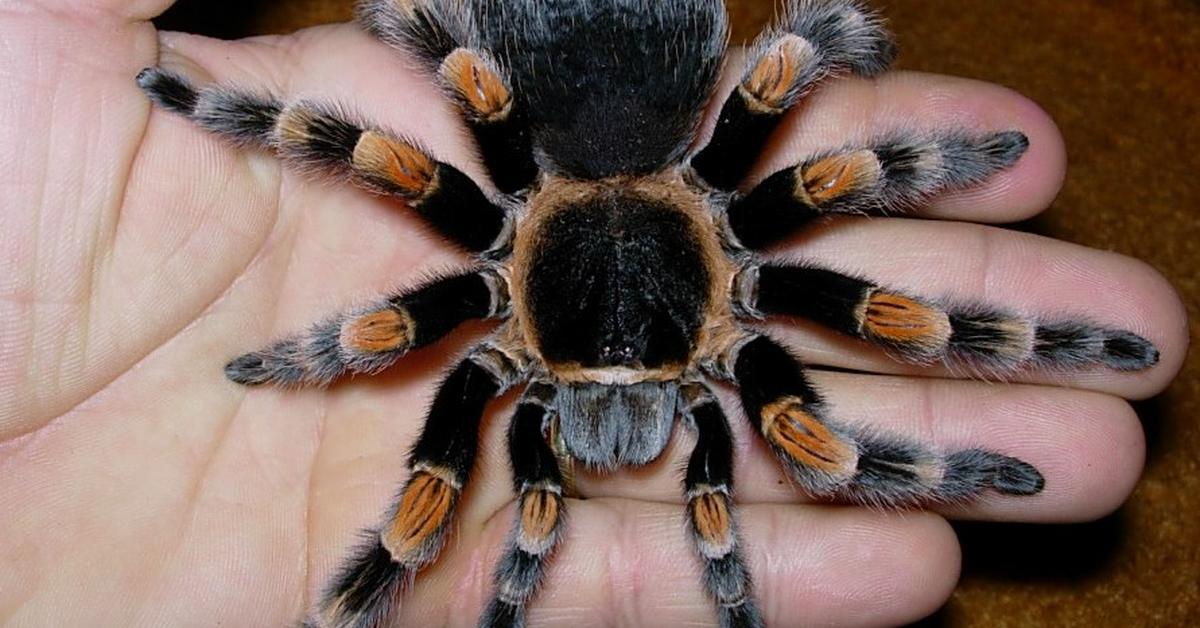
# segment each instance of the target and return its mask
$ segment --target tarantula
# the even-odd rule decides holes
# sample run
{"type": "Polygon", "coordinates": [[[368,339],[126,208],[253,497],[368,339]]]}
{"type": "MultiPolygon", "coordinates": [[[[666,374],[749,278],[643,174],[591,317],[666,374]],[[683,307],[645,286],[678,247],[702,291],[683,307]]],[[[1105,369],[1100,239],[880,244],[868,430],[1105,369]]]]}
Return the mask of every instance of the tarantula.
{"type": "Polygon", "coordinates": [[[346,373],[376,373],[416,347],[433,343],[470,318],[503,321],[443,379],[409,458],[411,474],[384,519],[331,582],[308,623],[326,626],[379,626],[386,622],[406,582],[438,555],[477,454],[481,416],[486,402],[512,386],[527,385],[507,432],[518,508],[481,626],[519,626],[564,528],[568,471],[574,463],[605,469],[649,463],[664,451],[678,417],[698,434],[682,486],[691,537],[722,626],[762,626],[741,549],[732,499],[732,429],[705,380],[729,381],[738,389],[746,417],[800,487],[817,496],[893,506],[964,500],[988,489],[1015,496],[1041,492],[1043,476],[1024,461],[979,448],[945,453],[883,433],[858,429],[840,420],[786,347],[744,324],[775,315],[804,318],[876,345],[899,359],[919,363],[941,362],[999,374],[1030,366],[1142,369],[1157,361],[1157,350],[1140,336],[1075,320],[1039,320],[984,305],[937,302],[814,265],[766,260],[762,251],[825,215],[901,211],[945,190],[973,185],[1020,160],[1029,142],[1019,130],[902,132],[820,154],[768,177],[745,193],[737,189],[779,121],[831,75],[877,76],[888,68],[895,50],[877,15],[855,0],[790,0],[776,23],[749,48],[741,81],[723,103],[710,141],[698,150],[692,147],[726,53],[727,21],[721,0],[364,0],[358,9],[362,26],[385,43],[420,61],[458,107],[494,186],[485,189],[417,144],[324,103],[288,102],[223,86],[195,88],[182,76],[160,68],[144,69],[137,81],[153,101],[243,146],[270,148],[295,167],[334,175],[378,194],[396,197],[427,220],[445,238],[475,254],[476,265],[319,323],[305,332],[230,361],[224,373],[239,384],[323,385],[346,373]]]}

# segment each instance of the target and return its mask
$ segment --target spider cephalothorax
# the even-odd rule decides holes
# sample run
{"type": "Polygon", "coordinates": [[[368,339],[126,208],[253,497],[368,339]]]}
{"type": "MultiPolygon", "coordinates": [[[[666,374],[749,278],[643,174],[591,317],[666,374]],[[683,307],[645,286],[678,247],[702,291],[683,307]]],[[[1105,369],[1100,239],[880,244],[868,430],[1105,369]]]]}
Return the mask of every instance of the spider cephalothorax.
{"type": "Polygon", "coordinates": [[[732,501],[732,436],[726,417],[704,382],[717,379],[736,385],[748,420],[800,485],[815,495],[891,506],[966,499],[988,489],[1016,495],[1039,493],[1043,477],[1028,463],[980,448],[947,453],[840,421],[788,350],[745,324],[772,314],[801,317],[875,344],[900,359],[922,363],[943,362],[1000,373],[1029,366],[1144,368],[1158,360],[1154,347],[1136,335],[1075,320],[1046,321],[985,306],[938,303],[813,265],[767,261],[759,252],[825,214],[898,212],[944,190],[971,185],[1016,162],[1027,148],[1026,136],[1014,130],[901,133],[822,153],[775,173],[744,193],[737,188],[780,119],[828,75],[875,75],[887,69],[895,50],[877,18],[855,0],[791,0],[779,21],[750,48],[741,81],[723,103],[711,140],[698,151],[692,145],[723,60],[727,25],[720,0],[459,0],[364,0],[359,17],[369,32],[421,61],[459,107],[498,193],[490,194],[413,142],[318,103],[277,101],[226,87],[193,88],[183,77],[155,67],[142,72],[138,82],[156,102],[244,145],[270,147],[294,165],[340,176],[378,194],[399,197],[453,242],[477,254],[477,266],[382,299],[228,363],[226,375],[243,384],[326,384],[346,372],[375,373],[416,347],[434,342],[468,319],[495,318],[503,322],[444,378],[410,458],[411,475],[385,519],[332,582],[310,622],[331,626],[377,626],[385,622],[404,582],[438,555],[476,456],[480,419],[486,402],[514,384],[527,386],[509,427],[510,458],[519,499],[517,520],[495,574],[495,595],[482,620],[486,626],[520,625],[549,557],[563,535],[567,467],[575,462],[605,468],[648,463],[663,453],[678,417],[699,434],[683,481],[689,527],[723,626],[762,625],[741,554],[732,501]]]}

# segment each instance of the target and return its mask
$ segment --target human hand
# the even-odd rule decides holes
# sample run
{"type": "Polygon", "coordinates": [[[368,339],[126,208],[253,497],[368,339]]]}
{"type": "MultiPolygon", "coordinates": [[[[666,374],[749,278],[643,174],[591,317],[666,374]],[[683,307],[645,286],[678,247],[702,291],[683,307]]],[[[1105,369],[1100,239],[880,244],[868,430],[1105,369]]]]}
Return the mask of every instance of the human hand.
{"type": "MultiPolygon", "coordinates": [[[[348,382],[323,391],[246,390],[224,380],[220,368],[230,357],[298,329],[361,296],[416,282],[426,271],[463,263],[398,205],[282,172],[270,155],[240,151],[149,105],[132,81],[139,68],[158,63],[158,36],[145,20],[168,3],[93,0],[65,13],[32,1],[9,10],[0,26],[12,52],[3,59],[6,208],[1,215],[5,276],[0,356],[0,616],[17,625],[284,624],[296,621],[344,554],[358,528],[374,520],[403,477],[404,458],[438,374],[466,344],[462,338],[414,354],[381,378],[348,382]]],[[[1141,429],[1123,398],[1153,395],[1177,372],[1187,342],[1177,299],[1156,273],[1133,260],[1035,237],[950,222],[849,218],[831,223],[792,242],[795,251],[917,292],[981,299],[1033,312],[1080,313],[1149,338],[1163,351],[1159,364],[1146,372],[1024,375],[1030,386],[909,378],[920,370],[895,365],[860,344],[811,329],[781,333],[809,362],[893,374],[888,377],[831,373],[817,376],[839,413],[948,447],[983,446],[1029,460],[1046,475],[1046,491],[1032,498],[991,497],[945,514],[961,517],[1037,521],[1076,521],[1106,514],[1126,497],[1141,468],[1141,429]]],[[[819,620],[842,624],[895,624],[928,613],[946,598],[957,574],[957,542],[939,516],[802,505],[765,449],[734,419],[739,447],[738,493],[748,551],[768,621],[782,626],[819,620]]],[[[683,528],[676,467],[691,445],[683,429],[674,445],[651,466],[605,478],[581,476],[579,490],[593,499],[571,504],[571,528],[533,610],[532,621],[581,625],[712,620],[683,528]]],[[[1017,220],[1041,211],[1057,191],[1063,169],[1062,141],[1037,107],[999,88],[943,77],[896,73],[877,81],[841,81],[820,91],[793,121],[760,176],[813,151],[904,124],[1018,128],[1031,137],[1031,149],[1012,171],[998,175],[983,189],[941,199],[921,216],[982,223],[1017,220]]],[[[353,27],[336,26],[236,43],[164,34],[161,63],[178,65],[197,78],[351,102],[367,116],[419,137],[437,154],[482,181],[451,112],[431,85],[353,27]]],[[[486,601],[490,568],[509,524],[509,482],[501,438],[511,398],[489,411],[479,468],[460,511],[456,536],[404,603],[401,624],[470,624],[486,601]]]]}

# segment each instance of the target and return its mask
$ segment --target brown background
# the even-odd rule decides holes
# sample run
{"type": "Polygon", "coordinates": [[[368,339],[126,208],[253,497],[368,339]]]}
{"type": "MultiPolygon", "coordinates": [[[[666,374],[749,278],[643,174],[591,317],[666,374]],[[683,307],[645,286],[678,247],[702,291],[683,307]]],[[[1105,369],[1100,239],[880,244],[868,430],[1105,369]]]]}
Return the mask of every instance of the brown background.
{"type": "MultiPolygon", "coordinates": [[[[1007,85],[1035,99],[1054,116],[1065,135],[1071,162],[1065,188],[1047,214],[1016,227],[1138,257],[1162,271],[1182,293],[1188,305],[1195,339],[1200,311],[1200,192],[1194,182],[1200,162],[1192,151],[1200,149],[1200,4],[1195,0],[1021,0],[964,2],[960,0],[889,0],[883,8],[902,47],[900,67],[979,78],[1007,85]]],[[[922,626],[1200,626],[1200,431],[1200,360],[1193,350],[1179,379],[1162,396],[1137,404],[1149,438],[1147,473],[1129,503],[1114,515],[1092,524],[1061,526],[957,525],[964,544],[964,579],[948,605],[922,626]]],[[[292,0],[288,2],[183,0],[158,21],[164,27],[227,38],[279,32],[350,18],[353,0],[292,0]]],[[[774,0],[728,0],[737,43],[752,36],[773,14],[774,0]]]]}

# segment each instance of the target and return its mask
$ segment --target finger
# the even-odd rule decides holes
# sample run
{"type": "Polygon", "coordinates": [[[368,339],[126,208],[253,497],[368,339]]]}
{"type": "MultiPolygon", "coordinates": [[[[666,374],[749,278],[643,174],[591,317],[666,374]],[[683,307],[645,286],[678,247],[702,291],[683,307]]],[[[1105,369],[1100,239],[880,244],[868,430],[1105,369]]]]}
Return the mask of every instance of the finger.
{"type": "Polygon", "coordinates": [[[893,72],[876,79],[835,79],[824,84],[780,125],[765,153],[751,173],[745,189],[774,172],[793,165],[814,154],[849,146],[861,146],[874,139],[901,131],[965,130],[979,133],[1019,130],[1029,138],[1029,148],[1013,167],[991,176],[985,183],[975,188],[941,194],[927,207],[916,209],[914,216],[982,222],[1009,222],[1029,218],[1045,209],[1061,189],[1067,158],[1061,133],[1047,114],[1029,99],[1004,87],[974,80],[914,72],[893,72]]]}
{"type": "MultiPolygon", "coordinates": [[[[943,603],[957,579],[959,557],[956,537],[941,518],[924,514],[887,515],[860,509],[771,505],[739,509],[742,536],[759,600],[768,625],[899,625],[926,615],[943,603]]],[[[550,565],[546,584],[531,604],[531,625],[607,626],[616,625],[706,625],[715,621],[715,608],[702,592],[699,563],[684,530],[682,507],[615,500],[568,501],[567,533],[550,565]]],[[[506,508],[491,518],[482,531],[483,545],[462,540],[422,576],[403,607],[399,624],[473,625],[491,593],[490,576],[513,512],[506,508]]],[[[464,522],[462,533],[471,534],[480,528],[464,522]]]]}
{"type": "MultiPolygon", "coordinates": [[[[81,14],[96,11],[114,15],[130,21],[138,21],[149,20],[160,15],[173,5],[176,0],[88,0],[78,4],[74,11],[81,14]]],[[[52,4],[52,0],[39,0],[41,4],[52,4]]]]}
{"type": "MultiPolygon", "coordinates": [[[[1012,373],[1011,380],[1074,386],[1138,399],[1160,392],[1180,368],[1188,342],[1185,311],[1177,293],[1158,272],[1142,262],[1110,252],[1100,251],[1035,235],[975,225],[887,218],[873,219],[849,218],[823,225],[805,235],[803,244],[791,249],[804,260],[869,279],[874,283],[918,296],[955,303],[979,304],[1049,321],[1085,319],[1103,327],[1131,331],[1151,341],[1160,352],[1159,363],[1142,371],[1120,371],[1099,367],[1052,372],[1031,370],[1012,373]]],[[[794,319],[773,326],[810,363],[879,372],[945,374],[950,371],[901,365],[874,347],[794,319]]]]}
{"type": "MultiPolygon", "coordinates": [[[[813,372],[813,380],[824,393],[831,416],[840,422],[892,434],[943,453],[980,447],[1016,457],[1035,465],[1045,478],[1045,490],[1034,496],[1008,496],[987,492],[964,506],[938,509],[957,518],[1046,522],[1087,521],[1110,513],[1128,497],[1140,475],[1144,454],[1144,441],[1140,423],[1128,404],[1110,395],[1051,387],[823,372],[813,372]]],[[[721,397],[736,436],[735,496],[740,503],[813,501],[787,478],[775,456],[749,424],[732,394],[721,397]]],[[[603,474],[580,471],[575,479],[581,494],[590,497],[619,497],[681,503],[681,464],[687,459],[695,438],[690,431],[680,428],[663,457],[644,467],[603,474]]]]}
{"type": "MultiPolygon", "coordinates": [[[[162,294],[140,312],[158,311],[146,321],[133,306],[115,316],[97,298],[108,270],[107,237],[123,224],[122,203],[145,121],[141,98],[128,78],[153,50],[154,30],[148,24],[130,25],[75,3],[7,3],[0,4],[0,37],[6,53],[0,59],[0,84],[4,95],[0,107],[0,158],[5,161],[3,207],[0,211],[0,265],[6,270],[0,284],[0,318],[7,325],[0,337],[0,353],[9,367],[0,369],[0,439],[36,430],[89,397],[151,350],[148,344],[130,338],[129,327],[152,333],[162,310],[177,306],[162,294]],[[115,336],[106,332],[115,317],[124,332],[115,336]]],[[[124,287],[148,275],[117,272],[124,287]]]]}

